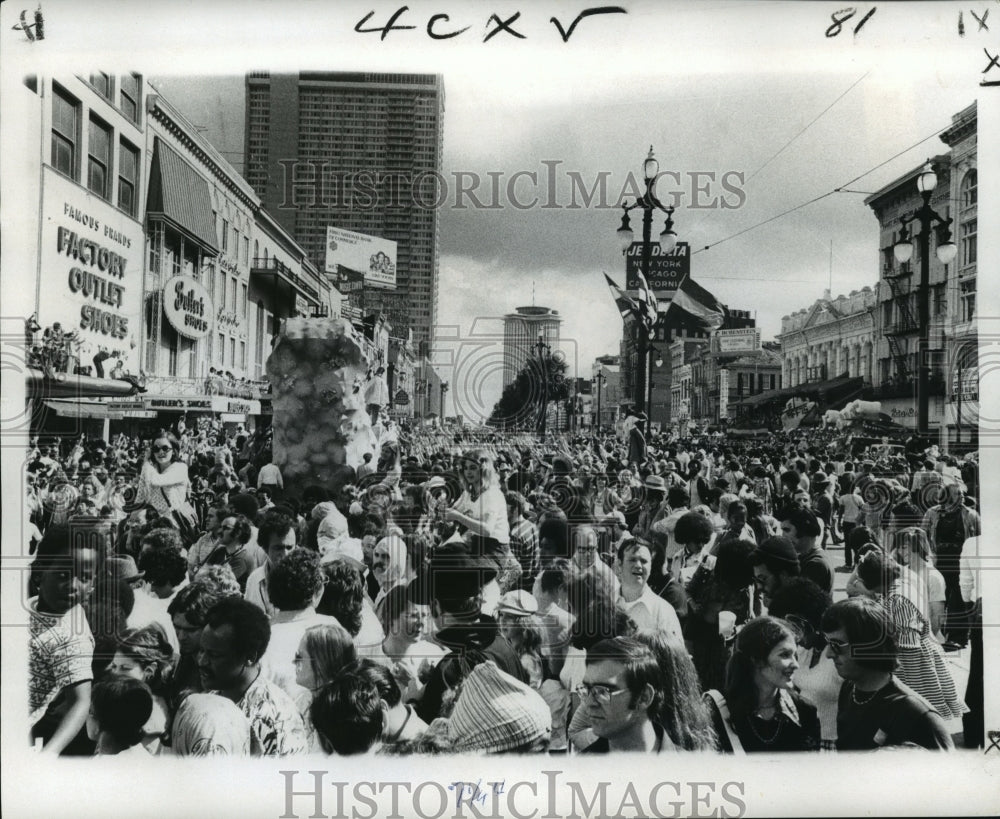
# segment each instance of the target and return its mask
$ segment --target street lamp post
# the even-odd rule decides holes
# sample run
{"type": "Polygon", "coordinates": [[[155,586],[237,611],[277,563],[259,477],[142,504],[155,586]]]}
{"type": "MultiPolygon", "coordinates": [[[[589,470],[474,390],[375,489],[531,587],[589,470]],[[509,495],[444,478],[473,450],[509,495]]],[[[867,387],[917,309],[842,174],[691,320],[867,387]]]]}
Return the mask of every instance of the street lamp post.
{"type": "Polygon", "coordinates": [[[929,432],[929,340],[930,320],[929,297],[929,265],[930,231],[936,224],[939,232],[936,252],[940,261],[947,266],[955,257],[958,249],[951,239],[950,225],[953,219],[944,219],[930,207],[929,202],[938,180],[929,159],[917,177],[917,186],[923,200],[922,206],[911,216],[901,218],[902,228],[899,241],[894,247],[894,256],[901,263],[908,262],[912,256],[913,246],[908,233],[908,226],[915,221],[920,224],[920,232],[917,238],[920,249],[920,279],[918,288],[919,336],[917,395],[918,399],[917,427],[918,434],[926,436],[929,432]]]}
{"type": "Polygon", "coordinates": [[[652,410],[653,378],[654,354],[655,352],[655,364],[657,368],[663,366],[663,359],[660,350],[650,343],[648,347],[647,410],[647,426],[646,433],[648,437],[651,425],[652,410]]]}
{"type": "Polygon", "coordinates": [[[533,349],[537,350],[539,369],[541,380],[541,409],[537,427],[540,434],[544,436],[546,423],[547,399],[547,382],[545,360],[545,351],[551,351],[550,346],[543,341],[543,336],[539,334],[537,343],[533,345],[533,349]]]}
{"type": "MultiPolygon", "coordinates": [[[[641,270],[648,287],[650,263],[652,251],[651,234],[653,211],[658,209],[667,215],[664,229],[658,238],[662,253],[670,253],[675,248],[677,239],[673,226],[672,214],[675,208],[665,206],[655,197],[654,190],[659,167],[651,146],[643,167],[646,192],[630,205],[626,203],[622,205],[623,211],[622,222],[617,232],[623,254],[627,253],[633,242],[634,235],[631,229],[628,212],[639,206],[643,211],[643,229],[641,270]]],[[[637,412],[646,410],[646,370],[649,351],[648,336],[640,321],[636,323],[637,362],[635,366],[634,405],[637,412]]],[[[648,439],[650,429],[650,415],[648,410],[645,431],[648,439]]]]}
{"type": "Polygon", "coordinates": [[[601,428],[601,409],[602,389],[603,383],[606,378],[601,370],[599,371],[595,377],[595,381],[597,381],[598,390],[597,401],[597,412],[596,431],[599,435],[601,428]]]}

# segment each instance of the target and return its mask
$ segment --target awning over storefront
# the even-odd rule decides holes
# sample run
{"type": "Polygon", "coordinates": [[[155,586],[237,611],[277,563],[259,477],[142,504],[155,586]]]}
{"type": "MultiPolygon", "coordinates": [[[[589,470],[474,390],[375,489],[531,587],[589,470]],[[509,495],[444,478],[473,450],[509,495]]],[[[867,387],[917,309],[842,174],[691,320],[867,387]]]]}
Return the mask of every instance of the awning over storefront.
{"type": "Polygon", "coordinates": [[[800,398],[812,400],[825,405],[852,397],[862,389],[864,381],[861,377],[840,376],[823,382],[807,383],[761,393],[736,402],[736,406],[751,407],[760,407],[770,402],[785,401],[791,398],[800,398]]]}
{"type": "Polygon", "coordinates": [[[154,217],[162,217],[212,254],[218,255],[216,232],[211,197],[207,181],[177,153],[158,137],[154,141],[154,152],[150,176],[147,215],[154,217]]]}
{"type": "Polygon", "coordinates": [[[26,394],[28,398],[59,399],[71,399],[101,397],[125,397],[135,395],[138,390],[132,383],[120,380],[98,378],[90,376],[60,374],[55,378],[48,377],[41,369],[28,368],[26,372],[26,394]]]}
{"type": "Polygon", "coordinates": [[[90,401],[46,400],[45,403],[47,407],[63,417],[104,420],[110,417],[107,405],[90,401]]]}

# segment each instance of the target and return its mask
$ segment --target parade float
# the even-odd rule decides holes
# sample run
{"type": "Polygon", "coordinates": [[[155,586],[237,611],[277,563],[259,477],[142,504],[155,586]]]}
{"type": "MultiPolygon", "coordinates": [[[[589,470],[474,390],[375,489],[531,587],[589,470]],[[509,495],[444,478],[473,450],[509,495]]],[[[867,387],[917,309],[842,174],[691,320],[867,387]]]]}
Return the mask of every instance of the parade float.
{"type": "Polygon", "coordinates": [[[286,491],[300,492],[309,485],[332,486],[345,471],[344,466],[356,467],[363,462],[363,453],[372,451],[371,420],[365,408],[364,379],[371,366],[351,322],[341,319],[317,318],[289,318],[284,321],[282,331],[266,364],[266,371],[271,384],[273,405],[273,461],[281,469],[286,491]]]}

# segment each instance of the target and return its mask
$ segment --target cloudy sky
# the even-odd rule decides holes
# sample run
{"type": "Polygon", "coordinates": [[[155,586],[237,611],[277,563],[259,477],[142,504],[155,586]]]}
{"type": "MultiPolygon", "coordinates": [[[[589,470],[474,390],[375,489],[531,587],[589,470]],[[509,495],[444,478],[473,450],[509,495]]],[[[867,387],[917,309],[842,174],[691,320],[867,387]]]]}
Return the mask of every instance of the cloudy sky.
{"type": "MultiPolygon", "coordinates": [[[[949,4],[896,4],[881,8],[853,35],[865,7],[835,37],[824,36],[836,6],[774,3],[699,4],[695,7],[627,3],[629,14],[582,20],[572,42],[564,47],[546,15],[522,16],[524,42],[503,34],[482,44],[491,6],[479,13],[452,11],[452,19],[480,32],[476,39],[434,52],[423,32],[392,32],[397,51],[346,49],[326,62],[328,69],[404,68],[442,72],[446,91],[443,173],[452,183],[459,172],[479,174],[481,199],[490,200],[489,174],[501,174],[500,209],[460,208],[453,194],[442,212],[439,322],[466,336],[492,332],[498,324],[480,321],[533,301],[561,311],[565,353],[582,374],[596,355],[617,351],[621,324],[601,274],[604,270],[623,283],[624,265],[615,234],[621,216],[615,205],[652,144],[662,170],[679,173],[660,182],[659,196],[676,202],[675,230],[693,248],[692,275],[731,307],[751,310],[768,340],[780,331],[782,316],[812,304],[831,285],[834,296],[875,283],[877,276],[877,221],[863,199],[945,147],[935,135],[976,96],[979,69],[969,39],[956,36],[957,6],[949,4]],[[537,187],[523,176],[515,191],[520,200],[548,200],[548,178],[554,178],[557,207],[516,208],[505,198],[506,183],[518,171],[538,173],[537,187]],[[603,174],[607,188],[607,206],[569,207],[573,172],[590,188],[603,174]],[[694,174],[709,188],[695,199],[694,174]],[[726,173],[739,196],[719,186],[726,173]]],[[[243,80],[240,72],[180,76],[170,72],[154,75],[154,82],[239,168],[243,149],[243,80]]],[[[462,410],[489,409],[501,386],[492,366],[479,363],[475,397],[462,410]]],[[[424,24],[429,6],[417,6],[403,22],[424,24]]],[[[275,51],[271,67],[288,67],[289,54],[275,51]]],[[[441,343],[441,361],[455,356],[455,342],[441,343]]],[[[471,391],[469,367],[456,376],[471,391]]],[[[289,66],[316,67],[311,56],[289,66]]]]}

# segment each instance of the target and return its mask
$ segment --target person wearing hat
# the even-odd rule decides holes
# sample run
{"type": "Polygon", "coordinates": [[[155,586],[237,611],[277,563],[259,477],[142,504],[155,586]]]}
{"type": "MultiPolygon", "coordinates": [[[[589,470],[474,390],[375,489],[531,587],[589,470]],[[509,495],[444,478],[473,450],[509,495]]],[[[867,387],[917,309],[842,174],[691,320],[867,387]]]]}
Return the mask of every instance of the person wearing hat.
{"type": "Polygon", "coordinates": [[[507,673],[491,660],[476,664],[463,683],[448,723],[448,734],[454,751],[462,752],[501,753],[526,753],[545,752],[548,748],[552,724],[549,707],[539,694],[518,679],[507,673]]]}
{"type": "Polygon", "coordinates": [[[921,526],[928,535],[935,558],[935,566],[944,578],[946,590],[946,621],[945,634],[952,646],[964,647],[969,640],[968,614],[969,607],[964,603],[959,582],[959,571],[964,544],[969,539],[981,535],[981,522],[979,514],[964,503],[964,485],[954,481],[946,481],[945,486],[945,497],[943,502],[931,507],[923,516],[921,526]]]}
{"type": "Polygon", "coordinates": [[[645,462],[647,455],[647,448],[643,430],[647,418],[645,412],[641,412],[636,416],[629,418],[626,423],[630,425],[627,430],[628,448],[628,463],[637,468],[645,462]]]}
{"type": "Polygon", "coordinates": [[[496,561],[488,557],[475,556],[464,542],[446,542],[434,548],[427,566],[414,583],[418,584],[413,600],[419,604],[429,604],[436,629],[435,641],[448,651],[434,668],[416,707],[418,715],[427,723],[441,715],[447,692],[455,689],[468,672],[468,655],[474,652],[494,661],[501,670],[526,683],[527,675],[516,653],[500,631],[496,619],[481,613],[481,595],[483,587],[498,574],[496,561]]]}
{"type": "Polygon", "coordinates": [[[503,594],[498,603],[496,614],[501,634],[507,639],[518,656],[528,676],[528,684],[536,690],[540,689],[544,675],[542,651],[544,636],[541,622],[537,615],[539,606],[535,597],[528,592],[518,589],[503,594]]]}
{"type": "Polygon", "coordinates": [[[794,543],[799,562],[801,575],[813,581],[824,591],[832,594],[834,578],[833,567],[825,553],[816,543],[822,530],[815,513],[808,509],[795,506],[789,506],[779,510],[777,517],[783,534],[794,543]]]}
{"type": "Polygon", "coordinates": [[[769,606],[774,594],[791,579],[799,577],[801,572],[795,545],[788,537],[776,536],[763,541],[750,556],[756,589],[764,605],[769,606]]]}
{"type": "Polygon", "coordinates": [[[642,538],[649,538],[652,525],[669,512],[665,504],[667,492],[666,484],[662,476],[651,474],[645,477],[643,484],[644,499],[636,522],[631,531],[634,536],[642,538]]]}

